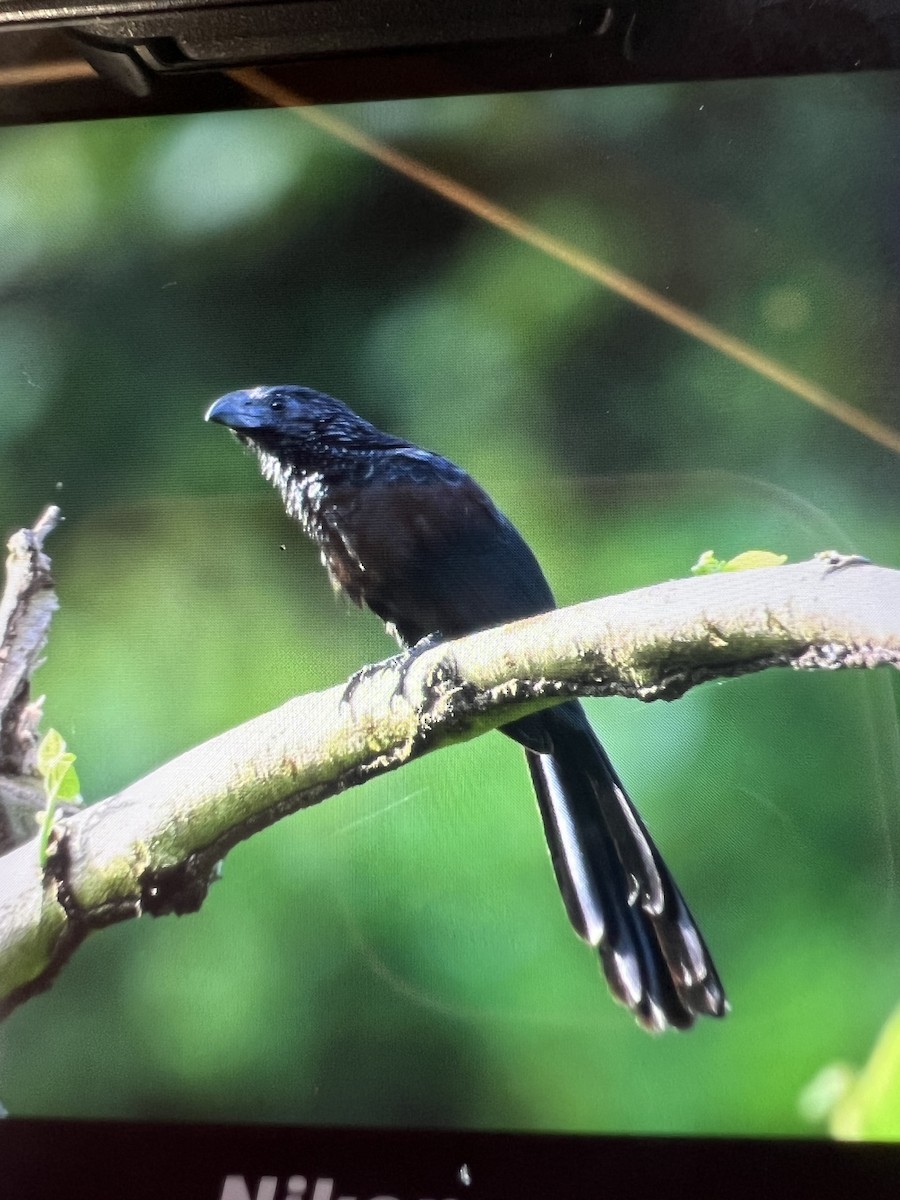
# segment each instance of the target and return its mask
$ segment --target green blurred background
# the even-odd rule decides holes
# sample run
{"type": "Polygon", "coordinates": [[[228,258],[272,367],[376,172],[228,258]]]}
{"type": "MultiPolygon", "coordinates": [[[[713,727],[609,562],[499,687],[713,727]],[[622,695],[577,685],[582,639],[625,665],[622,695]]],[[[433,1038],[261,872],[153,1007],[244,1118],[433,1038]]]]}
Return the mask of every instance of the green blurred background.
{"type": "MultiPolygon", "coordinates": [[[[0,139],[0,523],[9,532],[58,501],[67,520],[51,540],[61,605],[37,688],[46,693],[47,719],[71,744],[88,800],[103,798],[178,752],[297,693],[329,686],[394,650],[375,619],[335,601],[314,555],[246,454],[201,415],[217,393],[253,383],[302,382],[336,393],[377,423],[459,460],[481,480],[533,543],[562,604],[686,574],[700,553],[764,548],[803,558],[833,546],[900,567],[900,483],[895,455],[757,376],[280,110],[5,130],[0,139]]],[[[803,1090],[830,1063],[862,1064],[900,995],[897,687],[888,674],[769,674],[701,687],[673,705],[594,701],[590,713],[705,931],[729,991],[734,1013],[687,1034],[650,1039],[609,999],[592,954],[571,935],[555,888],[521,753],[496,734],[436,755],[289,819],[234,850],[201,914],[123,924],[87,941],[49,993],[28,1003],[0,1029],[0,1098],[11,1113],[596,1131],[808,1133],[803,1090]]],[[[345,107],[341,115],[683,304],[887,423],[898,422],[900,245],[899,79],[883,75],[513,95],[345,107]]]]}

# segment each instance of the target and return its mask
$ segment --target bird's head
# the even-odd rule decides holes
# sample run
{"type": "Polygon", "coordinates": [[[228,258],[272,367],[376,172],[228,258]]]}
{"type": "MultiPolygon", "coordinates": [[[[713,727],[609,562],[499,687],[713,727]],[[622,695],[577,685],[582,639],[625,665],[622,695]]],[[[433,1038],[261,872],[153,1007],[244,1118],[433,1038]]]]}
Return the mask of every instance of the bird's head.
{"type": "Polygon", "coordinates": [[[231,392],[217,399],[206,412],[206,420],[224,425],[232,430],[241,442],[252,447],[261,456],[264,474],[274,462],[301,472],[320,470],[339,460],[375,450],[409,445],[405,441],[383,432],[359,416],[339,400],[311,388],[294,385],[275,385],[231,392]]]}
{"type": "Polygon", "coordinates": [[[329,434],[360,420],[340,401],[307,387],[287,385],[257,387],[228,393],[215,401],[206,413],[206,420],[222,424],[233,430],[240,440],[272,453],[289,448],[300,448],[329,438],[329,434]]]}

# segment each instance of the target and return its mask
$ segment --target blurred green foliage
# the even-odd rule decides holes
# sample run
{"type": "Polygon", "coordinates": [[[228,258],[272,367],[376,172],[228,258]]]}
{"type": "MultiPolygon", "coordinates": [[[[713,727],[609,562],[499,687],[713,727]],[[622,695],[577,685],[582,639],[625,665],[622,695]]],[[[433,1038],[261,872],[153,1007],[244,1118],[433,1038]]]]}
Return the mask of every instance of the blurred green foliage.
{"type": "MultiPolygon", "coordinates": [[[[372,420],[463,462],[531,539],[563,604],[684,574],[709,545],[726,559],[757,545],[800,559],[831,547],[900,566],[900,482],[895,455],[737,365],[305,125],[293,112],[255,112],[3,130],[0,152],[0,520],[10,532],[56,501],[67,519],[51,540],[61,604],[40,678],[49,721],[77,754],[84,796],[99,800],[175,753],[296,693],[330,685],[393,650],[376,621],[335,602],[314,554],[247,457],[201,415],[217,393],[257,382],[304,382],[341,396],[372,420]]],[[[865,1060],[900,992],[897,806],[900,784],[896,694],[885,674],[769,674],[699,688],[671,707],[596,701],[589,709],[702,925],[728,987],[734,1013],[687,1035],[650,1039],[610,1002],[592,955],[571,936],[554,884],[520,752],[497,735],[435,755],[280,823],[235,850],[199,915],[118,926],[87,941],[49,992],[18,1011],[0,1031],[0,1095],[12,1113],[690,1133],[809,1132],[800,1094],[828,1063],[865,1060]]],[[[900,177],[894,152],[900,85],[888,74],[521,95],[350,106],[343,115],[682,303],[887,423],[898,420],[900,177]]]]}
{"type": "Polygon", "coordinates": [[[861,1070],[856,1070],[843,1063],[829,1064],[811,1083],[800,1099],[811,1120],[827,1119],[829,1129],[835,1137],[845,1140],[900,1141],[900,1008],[896,1008],[886,1023],[867,1061],[861,1070]]]}

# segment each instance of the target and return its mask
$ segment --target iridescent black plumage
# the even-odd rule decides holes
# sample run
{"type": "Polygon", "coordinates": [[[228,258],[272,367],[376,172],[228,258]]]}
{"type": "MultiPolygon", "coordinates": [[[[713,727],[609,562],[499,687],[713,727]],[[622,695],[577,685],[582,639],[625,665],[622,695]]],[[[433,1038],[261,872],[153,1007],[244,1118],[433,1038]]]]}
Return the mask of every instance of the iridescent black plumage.
{"type": "MultiPolygon", "coordinates": [[[[473,479],[448,460],[374,428],[339,401],[308,388],[280,385],[230,393],[214,403],[206,417],[229,427],[258,453],[263,474],[279,489],[287,509],[319,547],[322,560],[335,586],[379,615],[403,646],[411,646],[425,637],[451,638],[555,608],[553,595],[529,546],[473,479]]],[[[699,1015],[722,1016],[728,1007],[714,965],[676,885],[633,806],[578,702],[572,701],[505,726],[502,731],[525,747],[554,869],[571,922],[578,934],[597,949],[612,992],[647,1029],[688,1028],[699,1015]]]]}

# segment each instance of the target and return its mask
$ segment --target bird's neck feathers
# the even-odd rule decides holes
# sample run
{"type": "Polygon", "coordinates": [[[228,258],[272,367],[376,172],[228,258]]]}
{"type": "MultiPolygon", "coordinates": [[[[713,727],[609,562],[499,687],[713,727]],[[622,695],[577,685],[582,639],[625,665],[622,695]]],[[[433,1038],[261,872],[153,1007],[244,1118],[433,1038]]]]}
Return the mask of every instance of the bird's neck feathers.
{"type": "Polygon", "coordinates": [[[300,469],[284,458],[261,449],[257,448],[262,475],[280,492],[287,515],[299,522],[305,533],[318,545],[323,545],[327,535],[325,515],[329,489],[322,472],[309,469],[300,469]]]}
{"type": "Polygon", "coordinates": [[[334,484],[363,484],[370,479],[385,452],[408,444],[372,428],[382,441],[361,446],[318,438],[314,444],[283,444],[276,451],[256,444],[252,446],[258,457],[262,474],[280,493],[288,514],[300,521],[308,535],[318,538],[320,511],[334,484]]]}
{"type": "Polygon", "coordinates": [[[405,440],[384,432],[349,411],[323,415],[298,429],[289,426],[262,431],[249,439],[258,453],[266,474],[266,460],[276,460],[276,464],[267,468],[273,472],[290,469],[294,474],[326,473],[332,469],[343,471],[381,451],[409,446],[405,440]]]}
{"type": "Polygon", "coordinates": [[[281,495],[287,512],[291,516],[299,520],[305,525],[310,506],[311,492],[314,497],[317,489],[321,489],[321,473],[311,467],[303,468],[286,456],[270,452],[260,447],[255,447],[263,476],[274,485],[281,495]]]}
{"type": "Polygon", "coordinates": [[[282,429],[246,440],[258,455],[262,475],[278,489],[289,514],[300,521],[310,536],[317,537],[320,511],[334,483],[364,483],[371,477],[384,453],[411,446],[405,440],[386,433],[348,411],[329,415],[300,431],[282,429]]]}

